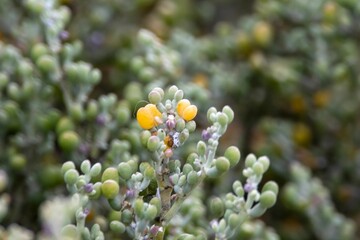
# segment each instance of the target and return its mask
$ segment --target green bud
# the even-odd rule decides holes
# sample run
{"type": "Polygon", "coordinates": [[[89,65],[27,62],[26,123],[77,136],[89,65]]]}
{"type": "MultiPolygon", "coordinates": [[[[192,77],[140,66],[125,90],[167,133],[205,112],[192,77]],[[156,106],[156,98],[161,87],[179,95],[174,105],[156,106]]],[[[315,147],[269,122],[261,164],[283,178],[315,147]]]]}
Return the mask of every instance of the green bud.
{"type": "Polygon", "coordinates": [[[151,91],[155,91],[159,93],[161,97],[162,100],[164,96],[164,90],[163,89],[159,87],[156,87],[151,91]]]}
{"type": "Polygon", "coordinates": [[[194,171],[190,171],[187,175],[187,180],[188,184],[193,186],[194,185],[197,183],[198,183],[199,178],[196,172],[194,171]]]}
{"type": "Polygon", "coordinates": [[[262,164],[263,168],[263,172],[266,172],[268,169],[270,165],[270,161],[268,157],[264,156],[263,156],[259,158],[258,157],[258,162],[262,164]]]}
{"type": "Polygon", "coordinates": [[[49,55],[42,55],[38,60],[37,58],[36,65],[38,66],[40,70],[46,73],[50,73],[55,72],[55,71],[57,67],[56,59],[53,57],[49,55]]]}
{"type": "Polygon", "coordinates": [[[149,204],[146,210],[145,211],[145,217],[147,220],[151,220],[155,219],[155,218],[157,215],[158,214],[157,207],[150,204],[149,204]]]}
{"type": "Polygon", "coordinates": [[[239,161],[241,156],[241,154],[238,148],[234,146],[231,146],[227,148],[224,154],[224,156],[228,159],[230,163],[230,167],[234,167],[239,161]]]}
{"type": "Polygon", "coordinates": [[[213,123],[215,119],[214,119],[210,116],[215,115],[216,115],[217,111],[215,107],[212,107],[208,109],[207,114],[207,118],[209,122],[213,123]]]}
{"type": "Polygon", "coordinates": [[[19,85],[18,84],[14,82],[10,82],[7,87],[7,92],[10,98],[15,100],[18,101],[20,99],[21,95],[21,93],[19,89],[19,85]]]}
{"type": "Polygon", "coordinates": [[[256,162],[256,158],[254,154],[250,154],[246,157],[245,162],[245,166],[248,167],[252,167],[255,162],[256,162]]]}
{"type": "Polygon", "coordinates": [[[151,132],[147,130],[145,130],[141,132],[140,136],[140,140],[143,146],[147,146],[147,143],[149,139],[151,136],[151,132]]]}
{"type": "Polygon", "coordinates": [[[157,210],[157,213],[160,213],[161,209],[161,202],[159,198],[155,197],[154,197],[150,200],[149,204],[155,206],[157,210]]]}
{"type": "Polygon", "coordinates": [[[174,85],[172,86],[168,89],[168,94],[170,99],[174,98],[175,94],[178,90],[177,86],[174,85]]]}
{"type": "Polygon", "coordinates": [[[64,132],[67,131],[76,129],[75,128],[75,127],[73,123],[69,118],[65,117],[64,117],[62,118],[61,118],[58,122],[56,126],[56,131],[58,135],[59,135],[64,132]]]}
{"type": "Polygon", "coordinates": [[[160,139],[156,136],[150,136],[147,142],[147,147],[149,151],[154,152],[159,149],[160,145],[160,139]]]}
{"type": "Polygon", "coordinates": [[[80,105],[82,104],[75,103],[70,106],[70,116],[75,122],[79,122],[83,120],[84,120],[85,114],[82,106],[80,105]]]}
{"type": "Polygon", "coordinates": [[[268,191],[272,191],[276,196],[278,194],[279,188],[277,183],[273,181],[269,181],[263,186],[262,191],[263,192],[268,191]]]}
{"type": "Polygon", "coordinates": [[[78,171],[74,169],[70,169],[65,173],[64,178],[65,182],[70,185],[73,185],[78,181],[79,175],[78,171]]]}
{"type": "Polygon", "coordinates": [[[61,229],[61,235],[62,239],[66,239],[64,240],[70,239],[68,240],[73,239],[78,239],[78,234],[76,226],[72,224],[69,224],[65,226],[61,229]]]}
{"type": "Polygon", "coordinates": [[[195,131],[196,129],[196,122],[193,120],[186,122],[185,126],[187,130],[191,133],[195,131]]]}
{"type": "Polygon", "coordinates": [[[90,194],[89,197],[89,198],[94,200],[99,199],[102,193],[101,186],[102,188],[102,183],[98,182],[96,182],[93,186],[93,188],[95,192],[90,194]]]}
{"type": "Polygon", "coordinates": [[[9,79],[7,75],[1,72],[0,73],[0,90],[4,88],[6,85],[7,87],[7,85],[9,81],[9,79]]]}
{"type": "Polygon", "coordinates": [[[98,69],[92,69],[90,72],[90,74],[89,79],[90,83],[95,84],[99,83],[101,79],[102,76],[100,70],[98,69]]]}
{"type": "Polygon", "coordinates": [[[159,103],[162,99],[161,94],[157,91],[152,90],[149,94],[148,97],[148,98],[150,102],[151,103],[155,104],[155,105],[159,103]]]}
{"type": "Polygon", "coordinates": [[[19,62],[19,64],[17,70],[19,74],[20,75],[25,77],[31,75],[33,70],[32,64],[28,61],[27,60],[19,62]]]}
{"type": "Polygon", "coordinates": [[[143,67],[145,68],[140,69],[139,74],[139,78],[144,81],[147,82],[149,82],[155,78],[156,74],[156,73],[154,69],[154,68],[147,66],[143,67]]]}
{"type": "Polygon", "coordinates": [[[100,163],[95,163],[92,167],[90,171],[90,175],[91,177],[95,177],[99,175],[101,173],[102,167],[100,163]]]}
{"type": "Polygon", "coordinates": [[[62,133],[61,134],[58,139],[59,145],[61,148],[62,149],[67,152],[70,152],[76,149],[78,146],[80,142],[80,141],[79,137],[77,133],[73,131],[66,131],[62,133]]]}
{"type": "Polygon", "coordinates": [[[186,175],[190,173],[192,170],[193,172],[193,167],[189,164],[185,163],[187,164],[184,164],[183,169],[183,173],[186,175]]]}
{"type": "Polygon", "coordinates": [[[220,157],[215,160],[215,166],[217,170],[221,173],[228,171],[229,167],[230,169],[230,164],[229,160],[225,157],[220,157]]]}
{"type": "Polygon", "coordinates": [[[210,208],[211,214],[212,214],[214,218],[219,218],[223,216],[225,211],[225,206],[223,201],[219,197],[215,197],[210,200],[210,208]]]}
{"type": "Polygon", "coordinates": [[[31,56],[35,61],[40,58],[40,57],[49,53],[49,51],[46,45],[42,43],[38,43],[34,45],[31,50],[31,56]]]}
{"type": "Polygon", "coordinates": [[[64,175],[67,171],[71,169],[75,169],[75,165],[72,161],[68,161],[64,163],[63,164],[61,170],[62,175],[64,175]]]}
{"type": "Polygon", "coordinates": [[[132,222],[133,218],[133,214],[132,213],[129,209],[125,209],[122,213],[121,216],[121,220],[124,224],[128,225],[132,222]]]}
{"type": "Polygon", "coordinates": [[[176,121],[176,131],[179,132],[183,131],[185,129],[186,125],[185,121],[181,118],[178,118],[176,121]]]}
{"type": "Polygon", "coordinates": [[[118,172],[121,178],[125,180],[127,180],[131,178],[131,176],[133,173],[131,166],[130,167],[129,163],[125,162],[121,162],[118,166],[118,172]]]}
{"type": "Polygon", "coordinates": [[[188,138],[189,136],[189,131],[186,129],[185,129],[180,133],[179,138],[180,144],[184,144],[188,138]]]}
{"type": "Polygon", "coordinates": [[[107,180],[113,180],[117,182],[119,181],[119,176],[118,171],[117,169],[113,167],[110,167],[105,169],[102,175],[101,181],[104,182],[107,180]]]}
{"type": "Polygon", "coordinates": [[[11,156],[10,161],[10,165],[13,169],[20,170],[24,168],[27,162],[27,160],[24,155],[20,154],[13,154],[15,155],[11,156]]]}
{"type": "Polygon", "coordinates": [[[205,155],[206,151],[206,145],[203,141],[199,141],[197,145],[197,153],[201,156],[205,155]]]}
{"type": "Polygon", "coordinates": [[[144,172],[144,176],[145,178],[150,180],[155,178],[156,174],[155,173],[155,169],[153,167],[149,166],[149,168],[148,166],[144,172]]]}
{"type": "Polygon", "coordinates": [[[144,214],[144,203],[142,199],[141,198],[137,198],[135,201],[133,206],[134,210],[135,213],[138,217],[143,218],[144,214]]]}
{"type": "Polygon", "coordinates": [[[198,159],[198,154],[194,153],[191,153],[187,158],[186,163],[188,163],[192,165],[193,165],[193,164],[196,159],[197,157],[198,159]]]}
{"type": "Polygon", "coordinates": [[[234,193],[239,197],[243,197],[244,195],[244,191],[243,187],[238,187],[234,189],[234,193]]]}
{"type": "Polygon", "coordinates": [[[226,113],[226,115],[228,119],[228,124],[229,124],[233,121],[234,117],[234,113],[233,111],[230,107],[226,105],[226,106],[223,107],[222,111],[225,115],[226,113]]]}
{"type": "Polygon", "coordinates": [[[118,106],[116,110],[116,118],[117,122],[119,125],[123,125],[127,122],[128,122],[131,116],[130,110],[126,107],[122,106],[118,106]]]}
{"type": "Polygon", "coordinates": [[[264,173],[264,169],[262,164],[258,162],[255,162],[252,167],[253,170],[256,175],[262,175],[264,173]]]}
{"type": "Polygon", "coordinates": [[[111,221],[110,224],[110,229],[114,232],[118,234],[123,234],[125,232],[126,228],[124,224],[122,222],[118,221],[111,221]]]}
{"type": "Polygon", "coordinates": [[[105,198],[109,199],[113,199],[118,195],[119,191],[119,185],[116,181],[112,180],[106,180],[101,186],[102,193],[105,198]]]}
{"type": "Polygon", "coordinates": [[[236,229],[241,223],[241,217],[237,214],[233,213],[229,216],[228,220],[228,224],[231,230],[232,229],[236,229]]]}
{"type": "Polygon", "coordinates": [[[138,57],[134,57],[130,62],[130,65],[132,70],[138,73],[143,67],[144,69],[145,63],[142,57],[136,56],[138,57]]]}
{"type": "Polygon", "coordinates": [[[91,164],[89,160],[86,160],[82,162],[80,168],[82,172],[82,173],[86,174],[90,172],[91,164]]]}
{"type": "Polygon", "coordinates": [[[98,114],[99,113],[98,104],[95,100],[90,100],[88,103],[85,114],[87,119],[90,120],[94,120],[98,114]]]}
{"type": "Polygon", "coordinates": [[[269,208],[273,206],[276,202],[276,196],[274,192],[272,191],[264,191],[266,192],[262,192],[260,196],[260,202],[261,206],[265,208],[269,208]]]}
{"type": "Polygon", "coordinates": [[[219,113],[218,116],[218,122],[219,122],[221,126],[225,126],[227,125],[229,120],[228,119],[227,115],[223,113],[219,113]]]}
{"type": "Polygon", "coordinates": [[[184,94],[182,90],[177,90],[174,95],[174,98],[176,102],[177,102],[183,99],[184,94]]]}
{"type": "Polygon", "coordinates": [[[182,186],[186,183],[186,179],[187,179],[185,175],[182,175],[179,179],[177,185],[182,186]]]}

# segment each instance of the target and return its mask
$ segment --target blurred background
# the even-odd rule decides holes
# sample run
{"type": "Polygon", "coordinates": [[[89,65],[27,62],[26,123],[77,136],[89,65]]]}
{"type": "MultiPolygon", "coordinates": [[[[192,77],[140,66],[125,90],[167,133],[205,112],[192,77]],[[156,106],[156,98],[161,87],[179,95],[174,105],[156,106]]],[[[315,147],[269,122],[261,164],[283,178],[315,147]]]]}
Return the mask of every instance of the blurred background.
{"type": "MultiPolygon", "coordinates": [[[[95,99],[104,94],[115,93],[118,99],[128,101],[130,127],[138,101],[144,98],[153,86],[165,87],[175,84],[184,91],[186,97],[199,106],[198,129],[206,128],[206,111],[211,105],[220,108],[226,104],[232,107],[236,115],[235,120],[221,143],[223,147],[233,144],[239,147],[243,157],[250,153],[269,156],[271,163],[271,168],[264,178],[274,180],[280,185],[280,196],[278,202],[261,219],[283,239],[359,239],[354,231],[360,228],[360,27],[360,2],[356,0],[263,0],[252,1],[238,0],[192,0],[89,0],[85,1],[63,0],[59,4],[69,8],[71,16],[60,37],[63,44],[80,40],[83,49],[77,59],[90,63],[101,71],[102,79],[91,92],[91,98],[95,99]],[[156,43],[149,42],[139,37],[139,29],[147,29],[155,35],[156,43]]],[[[25,217],[18,213],[5,217],[2,224],[6,226],[15,222],[35,231],[40,230],[38,208],[48,196],[65,193],[58,167],[69,157],[58,147],[58,140],[49,140],[53,146],[49,151],[27,154],[15,139],[24,130],[0,121],[0,167],[6,171],[10,184],[6,189],[12,199],[23,196],[22,201],[11,201],[10,211],[25,209],[25,217]],[[36,161],[41,171],[29,179],[29,165],[36,161]],[[23,191],[30,180],[36,191],[23,191]]],[[[30,14],[22,0],[9,1],[0,0],[0,40],[4,43],[13,45],[25,56],[30,56],[32,45],[44,41],[34,15],[30,14]]],[[[208,181],[205,186],[205,192],[210,195],[220,194],[222,189],[230,189],[230,182],[240,177],[242,165],[220,181],[208,181]]],[[[53,105],[62,113],[65,107],[61,99],[55,97],[53,105]]],[[[120,138],[136,142],[128,130],[119,133],[120,138]]],[[[0,99],[0,112],[7,109],[5,105],[8,96],[5,92],[0,99]]],[[[135,142],[130,151],[137,152],[135,142]]],[[[79,128],[85,127],[79,122],[79,128]]]]}

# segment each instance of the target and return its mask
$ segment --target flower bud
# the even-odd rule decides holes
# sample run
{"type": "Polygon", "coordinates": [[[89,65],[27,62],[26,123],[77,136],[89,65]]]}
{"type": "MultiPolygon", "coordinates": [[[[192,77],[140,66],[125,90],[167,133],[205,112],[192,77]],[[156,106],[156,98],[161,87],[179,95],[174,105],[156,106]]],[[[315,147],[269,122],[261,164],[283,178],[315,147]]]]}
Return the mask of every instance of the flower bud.
{"type": "Polygon", "coordinates": [[[153,90],[149,93],[148,98],[150,102],[151,103],[156,105],[157,104],[162,100],[162,96],[161,95],[158,91],[153,90]]]}
{"type": "Polygon", "coordinates": [[[273,181],[269,181],[263,186],[262,191],[263,192],[268,191],[272,191],[276,196],[278,194],[279,188],[277,183],[273,181]]]}
{"type": "Polygon", "coordinates": [[[129,120],[131,116],[130,110],[127,107],[123,106],[118,106],[116,110],[116,119],[118,124],[121,125],[122,125],[129,121],[129,120]]]}
{"type": "Polygon", "coordinates": [[[79,175],[78,171],[74,169],[70,169],[65,173],[64,178],[65,182],[70,185],[73,185],[78,181],[79,175]]]}
{"type": "Polygon", "coordinates": [[[221,173],[227,172],[230,167],[230,163],[229,160],[225,157],[220,157],[215,160],[215,166],[217,170],[221,173]]]}
{"type": "Polygon", "coordinates": [[[264,169],[262,164],[257,161],[257,162],[254,163],[252,167],[253,170],[256,175],[262,175],[264,173],[264,169]]]}
{"type": "Polygon", "coordinates": [[[117,169],[113,167],[109,167],[105,169],[102,175],[101,181],[104,182],[107,180],[113,180],[117,182],[119,181],[119,174],[117,169]]]}
{"type": "Polygon", "coordinates": [[[64,150],[66,152],[70,152],[76,149],[78,146],[80,142],[80,141],[79,137],[77,133],[73,131],[66,131],[62,133],[61,134],[58,139],[59,145],[63,151],[64,150]]]}
{"type": "Polygon", "coordinates": [[[149,151],[154,152],[159,149],[160,145],[160,139],[156,136],[150,136],[147,142],[147,147],[149,151]]]}
{"type": "Polygon", "coordinates": [[[125,232],[126,228],[126,227],[122,222],[118,221],[111,221],[110,224],[110,229],[114,232],[118,234],[123,234],[125,232]]]}
{"type": "Polygon", "coordinates": [[[90,172],[91,164],[89,160],[86,160],[82,162],[80,168],[83,173],[86,174],[90,172]]]}
{"type": "Polygon", "coordinates": [[[215,197],[210,200],[210,208],[211,214],[212,214],[214,218],[219,218],[223,216],[225,211],[225,206],[223,201],[219,197],[215,197]]]}
{"type": "Polygon", "coordinates": [[[146,210],[145,211],[145,217],[147,220],[151,220],[155,219],[155,218],[157,215],[158,214],[157,207],[150,204],[149,204],[146,210]]]}
{"type": "Polygon", "coordinates": [[[113,199],[118,195],[119,191],[119,185],[116,181],[112,180],[106,180],[101,186],[102,193],[105,198],[109,199],[113,199]]]}
{"type": "Polygon", "coordinates": [[[239,161],[241,156],[241,154],[238,148],[234,146],[231,146],[227,148],[224,154],[224,158],[225,157],[229,160],[230,164],[230,167],[234,167],[239,161]]]}
{"type": "Polygon", "coordinates": [[[121,178],[125,180],[131,179],[130,178],[133,173],[131,166],[130,167],[129,163],[125,162],[121,162],[118,166],[118,172],[121,178]]]}
{"type": "Polygon", "coordinates": [[[61,169],[61,173],[64,175],[67,171],[71,169],[75,169],[75,165],[72,161],[68,161],[64,163],[63,164],[61,169]]]}
{"type": "Polygon", "coordinates": [[[262,192],[260,196],[260,202],[261,206],[265,208],[269,208],[273,206],[276,202],[276,196],[274,192],[272,191],[264,191],[266,192],[262,192]]]}

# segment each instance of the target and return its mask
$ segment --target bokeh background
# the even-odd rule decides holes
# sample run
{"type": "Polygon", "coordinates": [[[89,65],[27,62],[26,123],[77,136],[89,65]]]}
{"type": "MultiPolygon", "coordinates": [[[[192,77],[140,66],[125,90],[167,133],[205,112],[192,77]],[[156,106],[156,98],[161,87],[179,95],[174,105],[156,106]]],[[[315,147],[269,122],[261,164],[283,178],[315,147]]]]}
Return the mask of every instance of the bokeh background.
{"type": "MultiPolygon", "coordinates": [[[[360,27],[360,2],[356,0],[261,0],[254,1],[238,0],[192,0],[89,0],[85,1],[63,0],[59,4],[69,8],[72,15],[60,37],[64,43],[78,41],[82,42],[82,50],[77,59],[90,63],[101,71],[102,79],[91,91],[91,98],[95,99],[105,94],[114,93],[119,100],[127,101],[129,112],[129,126],[140,101],[146,98],[148,92],[153,86],[165,87],[175,84],[184,90],[186,97],[199,106],[198,129],[206,128],[206,111],[211,105],[220,108],[226,104],[232,107],[236,115],[235,120],[222,142],[224,147],[233,144],[238,145],[244,157],[251,152],[257,155],[267,155],[271,161],[271,168],[264,178],[274,180],[280,185],[280,196],[276,205],[268,211],[261,219],[283,239],[360,239],[354,233],[345,238],[335,234],[360,229],[360,27]],[[139,38],[139,29],[146,29],[158,36],[156,45],[139,38]]],[[[28,151],[17,140],[25,130],[0,119],[0,167],[6,172],[9,184],[4,190],[11,197],[10,211],[1,224],[5,227],[15,222],[33,231],[41,229],[39,210],[41,205],[49,196],[66,193],[59,168],[70,156],[62,151],[57,139],[46,139],[53,145],[46,151],[28,151]]],[[[23,0],[0,0],[0,41],[14,46],[25,56],[30,56],[33,45],[44,40],[34,14],[30,13],[23,0]]],[[[207,194],[219,194],[221,189],[230,188],[230,182],[240,177],[242,165],[218,181],[208,181],[204,187],[207,194]]],[[[132,142],[131,151],[138,152],[138,144],[130,126],[116,134],[120,138],[132,142]]],[[[0,100],[0,115],[8,110],[9,90],[3,90],[0,100]]],[[[63,101],[55,94],[52,101],[54,108],[66,115],[63,101]]],[[[80,156],[85,158],[92,154],[84,153],[82,147],[80,156]]],[[[76,129],[84,128],[84,123],[78,123],[76,129]]],[[[17,111],[22,111],[22,102],[17,111]]],[[[86,139],[79,133],[82,142],[86,139]]],[[[34,144],[39,147],[43,142],[34,144]]]]}

